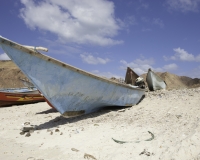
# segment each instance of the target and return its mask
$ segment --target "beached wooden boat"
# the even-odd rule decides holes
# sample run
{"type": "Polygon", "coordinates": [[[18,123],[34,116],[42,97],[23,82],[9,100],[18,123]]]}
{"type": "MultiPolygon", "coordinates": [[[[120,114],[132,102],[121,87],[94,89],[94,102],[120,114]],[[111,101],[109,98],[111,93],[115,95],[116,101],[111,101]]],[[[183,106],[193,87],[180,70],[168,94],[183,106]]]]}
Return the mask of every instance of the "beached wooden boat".
{"type": "Polygon", "coordinates": [[[22,71],[29,79],[40,91],[45,98],[49,101],[51,105],[55,107],[63,116],[68,117],[76,116],[92,112],[102,107],[109,106],[132,106],[138,103],[144,96],[145,90],[132,85],[122,84],[92,74],[74,67],[59,61],[40,53],[35,49],[31,49],[22,45],[18,44],[0,36],[0,44],[2,48],[7,54],[10,58],[22,71]]]}
{"type": "Polygon", "coordinates": [[[125,79],[125,83],[128,84],[135,85],[136,80],[139,76],[129,67],[127,67],[127,69],[125,79]]]}
{"type": "Polygon", "coordinates": [[[161,78],[155,73],[150,69],[149,68],[147,75],[146,80],[149,90],[152,91],[163,89],[166,89],[166,85],[165,81],[161,78]]]}
{"type": "Polygon", "coordinates": [[[145,83],[142,77],[139,77],[137,73],[136,73],[129,67],[127,67],[127,69],[125,79],[125,83],[128,84],[134,85],[139,87],[145,89],[146,87],[145,83]]]}
{"type": "Polygon", "coordinates": [[[0,92],[0,107],[4,107],[14,105],[30,104],[33,103],[46,101],[45,100],[43,96],[42,97],[38,90],[34,89],[23,88],[19,88],[15,89],[12,88],[8,89],[1,89],[0,92]]]}
{"type": "Polygon", "coordinates": [[[37,94],[40,92],[36,89],[38,88],[32,87],[28,88],[30,87],[23,87],[21,88],[8,88],[0,89],[0,92],[4,92],[19,93],[27,93],[25,92],[32,93],[33,95],[33,93],[37,94]]]}

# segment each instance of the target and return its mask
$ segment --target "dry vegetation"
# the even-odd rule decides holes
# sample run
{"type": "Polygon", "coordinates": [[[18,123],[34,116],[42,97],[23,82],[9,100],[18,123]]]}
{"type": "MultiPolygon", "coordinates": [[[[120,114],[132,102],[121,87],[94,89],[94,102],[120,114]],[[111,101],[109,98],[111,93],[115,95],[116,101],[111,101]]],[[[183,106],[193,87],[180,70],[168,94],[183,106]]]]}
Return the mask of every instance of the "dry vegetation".
{"type": "Polygon", "coordinates": [[[26,77],[18,67],[11,61],[0,61],[0,88],[12,88],[25,87],[23,83],[20,79],[22,79],[29,80],[26,77]]]}

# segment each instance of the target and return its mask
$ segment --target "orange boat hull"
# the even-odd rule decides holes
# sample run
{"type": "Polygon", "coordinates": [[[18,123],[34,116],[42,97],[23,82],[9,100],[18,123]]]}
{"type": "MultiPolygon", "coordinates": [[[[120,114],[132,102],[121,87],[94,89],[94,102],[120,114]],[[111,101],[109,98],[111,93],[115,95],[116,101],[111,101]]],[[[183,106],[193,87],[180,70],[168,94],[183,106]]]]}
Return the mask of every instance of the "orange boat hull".
{"type": "Polygon", "coordinates": [[[4,107],[14,105],[18,105],[34,103],[39,102],[44,102],[45,100],[43,96],[42,96],[38,93],[32,93],[31,95],[31,92],[19,93],[2,92],[0,92],[0,107],[4,107]]]}

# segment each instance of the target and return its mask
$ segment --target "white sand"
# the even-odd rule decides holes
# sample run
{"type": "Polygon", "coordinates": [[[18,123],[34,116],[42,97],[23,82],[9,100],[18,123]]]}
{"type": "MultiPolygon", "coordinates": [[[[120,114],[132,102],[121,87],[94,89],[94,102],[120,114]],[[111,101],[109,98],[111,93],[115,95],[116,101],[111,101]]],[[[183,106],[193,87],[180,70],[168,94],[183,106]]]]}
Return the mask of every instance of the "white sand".
{"type": "Polygon", "coordinates": [[[140,104],[124,110],[105,110],[100,112],[69,119],[61,118],[59,113],[50,108],[45,102],[41,103],[26,105],[0,108],[1,129],[0,134],[0,160],[7,160],[68,160],[94,159],[103,160],[150,159],[155,160],[159,159],[164,160],[185,160],[200,159],[200,88],[192,89],[165,91],[161,91],[148,93],[144,100],[140,104]],[[34,131],[29,138],[24,135],[20,135],[22,123],[29,122],[33,125],[37,125],[39,129],[34,131]],[[124,141],[129,141],[130,143],[119,144],[113,141],[112,138],[124,141]],[[152,137],[147,131],[152,132],[156,137],[150,141],[143,141],[152,137]],[[85,152],[94,157],[84,156],[85,152]],[[140,143],[135,143],[136,140],[140,140],[140,143]],[[55,132],[55,129],[59,129],[59,132],[55,132]]]}

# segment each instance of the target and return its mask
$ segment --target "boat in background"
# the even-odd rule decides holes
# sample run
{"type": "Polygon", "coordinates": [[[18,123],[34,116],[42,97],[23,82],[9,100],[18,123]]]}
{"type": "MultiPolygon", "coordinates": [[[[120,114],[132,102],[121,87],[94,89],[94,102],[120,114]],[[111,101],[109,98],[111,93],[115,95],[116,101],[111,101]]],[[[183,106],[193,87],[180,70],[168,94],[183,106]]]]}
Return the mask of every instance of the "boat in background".
{"type": "Polygon", "coordinates": [[[103,107],[108,106],[132,106],[140,102],[143,98],[145,94],[145,89],[142,89],[136,86],[119,83],[113,81],[87,72],[74,67],[54,59],[38,52],[37,47],[32,47],[35,49],[18,44],[0,36],[0,45],[5,52],[10,58],[22,71],[34,85],[35,87],[39,89],[42,94],[52,106],[58,110],[64,117],[72,117],[93,112],[103,107]]]}
{"type": "Polygon", "coordinates": [[[146,87],[145,83],[142,77],[141,77],[136,73],[129,67],[127,67],[127,69],[125,79],[125,83],[128,84],[134,85],[139,87],[143,89],[147,88],[146,87]]]}
{"type": "Polygon", "coordinates": [[[36,89],[38,88],[32,87],[24,87],[20,88],[8,88],[0,89],[0,92],[4,92],[19,93],[24,93],[29,92],[34,93],[38,93],[40,92],[36,89]]]}
{"type": "Polygon", "coordinates": [[[31,88],[33,89],[27,88],[11,88],[7,89],[1,89],[0,92],[0,107],[5,107],[15,105],[32,104],[30,103],[44,102],[45,100],[44,98],[39,92],[36,88],[31,88]]]}
{"type": "Polygon", "coordinates": [[[167,86],[164,80],[161,78],[149,68],[146,79],[147,84],[150,91],[153,91],[162,89],[166,89],[166,85],[167,86]]]}
{"type": "Polygon", "coordinates": [[[127,67],[127,69],[125,79],[125,83],[128,84],[135,85],[136,79],[139,77],[138,74],[137,74],[129,67],[127,67]]]}

